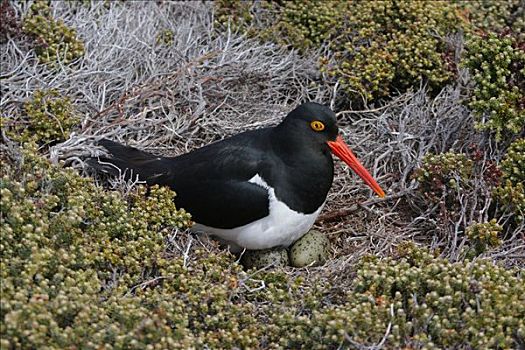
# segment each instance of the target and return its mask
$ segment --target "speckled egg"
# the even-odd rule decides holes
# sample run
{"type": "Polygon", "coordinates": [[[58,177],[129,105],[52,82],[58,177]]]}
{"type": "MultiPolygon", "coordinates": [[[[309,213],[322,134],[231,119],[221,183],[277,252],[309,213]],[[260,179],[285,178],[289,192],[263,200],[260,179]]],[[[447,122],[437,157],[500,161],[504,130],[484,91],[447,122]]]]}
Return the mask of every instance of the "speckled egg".
{"type": "Polygon", "coordinates": [[[330,241],[324,234],[316,230],[311,230],[292,245],[289,252],[290,264],[295,267],[314,266],[322,265],[328,259],[330,248],[330,241]]]}
{"type": "Polygon", "coordinates": [[[249,250],[245,251],[241,259],[241,263],[246,269],[253,268],[258,269],[269,265],[273,265],[275,267],[283,267],[288,265],[289,263],[288,253],[286,249],[280,248],[273,248],[275,249],[259,250],[249,250]]]}

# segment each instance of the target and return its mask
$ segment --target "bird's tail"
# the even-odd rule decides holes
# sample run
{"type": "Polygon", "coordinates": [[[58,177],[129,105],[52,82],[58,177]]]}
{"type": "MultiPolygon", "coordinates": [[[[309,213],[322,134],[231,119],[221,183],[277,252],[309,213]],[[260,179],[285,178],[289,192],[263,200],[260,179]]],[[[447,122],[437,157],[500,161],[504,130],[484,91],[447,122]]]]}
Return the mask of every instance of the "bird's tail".
{"type": "Polygon", "coordinates": [[[97,143],[107,149],[108,157],[93,157],[86,160],[89,166],[100,173],[108,174],[111,176],[121,176],[126,180],[133,180],[138,179],[142,181],[146,181],[149,185],[158,184],[162,185],[167,184],[170,175],[169,162],[169,158],[161,157],[106,139],[102,139],[97,143]]]}

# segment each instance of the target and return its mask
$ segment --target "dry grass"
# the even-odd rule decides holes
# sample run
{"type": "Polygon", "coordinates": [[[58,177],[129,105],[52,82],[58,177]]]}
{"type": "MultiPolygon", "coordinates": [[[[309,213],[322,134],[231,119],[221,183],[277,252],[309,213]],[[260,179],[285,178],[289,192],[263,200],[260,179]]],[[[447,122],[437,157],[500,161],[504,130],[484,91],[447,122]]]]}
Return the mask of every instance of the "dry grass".
{"type": "MultiPolygon", "coordinates": [[[[207,2],[93,2],[90,6],[53,2],[54,14],[76,29],[86,48],[86,56],[78,65],[60,67],[52,71],[40,64],[26,42],[15,37],[2,46],[1,61],[2,96],[0,102],[2,115],[7,116],[22,112],[22,105],[36,90],[53,88],[72,97],[82,117],[81,126],[66,141],[51,148],[48,156],[55,162],[61,160],[78,169],[83,169],[82,157],[101,152],[93,143],[100,138],[109,138],[152,152],[168,155],[176,155],[242,131],[275,124],[301,101],[314,100],[338,108],[349,105],[336,83],[319,74],[317,68],[318,52],[311,52],[302,56],[269,43],[261,43],[230,31],[220,34],[215,30],[211,5],[207,2]],[[157,43],[157,37],[166,29],[173,33],[173,42],[168,45],[157,43]]],[[[493,159],[499,160],[503,153],[487,137],[474,131],[470,112],[462,104],[468,80],[466,72],[460,72],[456,86],[450,86],[434,97],[429,97],[424,86],[400,96],[383,106],[373,106],[366,111],[339,111],[341,133],[388,194],[386,200],[379,200],[345,167],[338,163],[336,178],[325,209],[316,225],[330,236],[333,243],[333,260],[321,268],[300,270],[306,276],[312,271],[326,272],[346,278],[345,270],[365,254],[390,255],[401,241],[409,240],[440,249],[443,255],[455,260],[462,258],[460,251],[465,242],[461,231],[470,205],[465,205],[461,220],[449,224],[455,229],[449,232],[435,218],[435,208],[426,208],[411,176],[427,152],[465,151],[470,144],[482,145],[493,159]]],[[[523,264],[525,245],[519,235],[524,231],[523,225],[510,232],[502,246],[485,254],[510,266],[523,264]]],[[[170,247],[188,253],[193,238],[175,236],[170,239],[170,247]]],[[[28,4],[14,3],[16,10],[20,15],[27,11],[28,4]]],[[[482,205],[485,211],[478,216],[485,217],[489,207],[482,205]]],[[[209,249],[217,249],[213,244],[204,242],[209,249]]]]}

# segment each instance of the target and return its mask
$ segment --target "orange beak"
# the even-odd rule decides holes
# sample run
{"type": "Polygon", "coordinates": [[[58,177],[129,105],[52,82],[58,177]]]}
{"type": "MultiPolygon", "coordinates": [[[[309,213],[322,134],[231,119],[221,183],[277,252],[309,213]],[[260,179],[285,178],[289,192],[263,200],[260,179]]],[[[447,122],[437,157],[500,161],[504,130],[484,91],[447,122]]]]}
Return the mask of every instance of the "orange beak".
{"type": "Polygon", "coordinates": [[[327,143],[333,153],[342,160],[355,172],[359,175],[370,188],[372,188],[377,195],[382,198],[386,196],[384,192],[379,185],[373,178],[370,174],[359,161],[350,149],[346,144],[341,136],[337,136],[336,141],[328,141],[327,143]]]}

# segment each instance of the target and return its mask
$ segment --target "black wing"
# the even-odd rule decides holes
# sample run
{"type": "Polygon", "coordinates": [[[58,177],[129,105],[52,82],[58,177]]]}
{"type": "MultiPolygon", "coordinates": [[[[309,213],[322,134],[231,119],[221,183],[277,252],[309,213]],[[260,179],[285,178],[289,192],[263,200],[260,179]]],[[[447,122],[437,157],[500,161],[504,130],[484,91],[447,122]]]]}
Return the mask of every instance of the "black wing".
{"type": "Polygon", "coordinates": [[[183,208],[190,212],[194,221],[207,226],[224,229],[229,229],[241,226],[262,218],[269,214],[269,202],[268,193],[266,189],[258,185],[247,182],[233,181],[210,180],[203,182],[192,182],[191,184],[179,187],[175,186],[176,195],[175,200],[177,207],[183,208]]]}
{"type": "Polygon", "coordinates": [[[97,170],[114,175],[124,173],[127,177],[136,174],[149,185],[167,185],[177,193],[175,201],[178,207],[183,208],[191,214],[194,221],[207,226],[227,229],[244,225],[269,215],[269,202],[267,189],[247,181],[257,174],[257,170],[265,161],[264,153],[266,145],[258,144],[256,134],[248,132],[232,138],[212,144],[174,158],[157,156],[107,140],[102,140],[99,144],[105,147],[111,156],[107,158],[91,158],[88,163],[97,170]]]}

